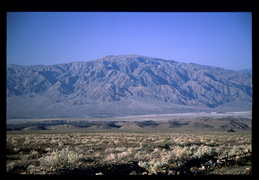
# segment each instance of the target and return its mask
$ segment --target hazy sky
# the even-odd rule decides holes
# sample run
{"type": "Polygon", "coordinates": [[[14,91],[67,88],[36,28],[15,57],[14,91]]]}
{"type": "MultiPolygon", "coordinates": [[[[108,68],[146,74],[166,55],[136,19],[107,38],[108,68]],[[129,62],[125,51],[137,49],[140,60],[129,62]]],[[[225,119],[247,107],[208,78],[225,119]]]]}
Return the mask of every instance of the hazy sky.
{"type": "Polygon", "coordinates": [[[248,12],[206,13],[182,13],[146,12],[141,13],[137,12],[7,12],[7,64],[31,65],[40,64],[46,65],[57,64],[76,61],[84,61],[93,60],[108,55],[134,54],[166,59],[189,63],[190,62],[199,64],[216,66],[236,70],[252,68],[252,15],[248,12]]]}

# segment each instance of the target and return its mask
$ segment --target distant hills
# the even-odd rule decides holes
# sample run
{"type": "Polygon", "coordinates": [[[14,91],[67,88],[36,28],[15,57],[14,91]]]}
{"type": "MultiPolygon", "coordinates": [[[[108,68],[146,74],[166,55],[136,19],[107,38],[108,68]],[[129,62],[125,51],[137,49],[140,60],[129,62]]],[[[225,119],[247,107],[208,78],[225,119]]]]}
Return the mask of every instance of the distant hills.
{"type": "Polygon", "coordinates": [[[182,112],[215,111],[230,111],[251,110],[252,94],[252,81],[251,72],[243,71],[234,71],[216,67],[200,65],[191,63],[187,64],[171,60],[167,60],[136,55],[126,55],[114,56],[110,55],[102,58],[91,61],[66,63],[47,66],[39,65],[31,66],[7,65],[7,84],[6,88],[7,102],[7,118],[45,118],[68,117],[106,117],[151,114],[158,114],[182,112]]]}
{"type": "Polygon", "coordinates": [[[155,121],[151,120],[141,121],[136,121],[132,120],[126,121],[120,121],[94,120],[90,121],[78,120],[45,120],[43,119],[39,121],[35,120],[24,122],[22,121],[18,124],[7,124],[6,131],[30,131],[53,130],[80,130],[103,129],[117,129],[126,130],[151,129],[155,130],[162,129],[160,130],[177,129],[179,128],[187,131],[191,129],[194,130],[216,130],[225,131],[231,129],[238,130],[251,130],[251,119],[247,118],[235,117],[214,118],[210,117],[199,117],[195,118],[177,119],[172,120],[162,121],[155,121]]]}

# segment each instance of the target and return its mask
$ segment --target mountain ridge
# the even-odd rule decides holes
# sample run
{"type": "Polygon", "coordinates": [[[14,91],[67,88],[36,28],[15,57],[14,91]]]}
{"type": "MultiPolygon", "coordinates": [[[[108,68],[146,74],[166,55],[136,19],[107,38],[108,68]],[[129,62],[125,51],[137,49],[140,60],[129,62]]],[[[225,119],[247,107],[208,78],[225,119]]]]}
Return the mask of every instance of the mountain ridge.
{"type": "MultiPolygon", "coordinates": [[[[49,66],[60,65],[74,63],[80,63],[87,62],[96,61],[108,58],[121,57],[127,57],[131,58],[136,57],[148,58],[152,58],[153,60],[160,61],[170,61],[175,62],[182,63],[184,62],[180,62],[173,60],[169,59],[157,58],[153,58],[148,56],[133,54],[126,54],[124,55],[107,55],[100,58],[95,59],[93,60],[75,61],[68,62],[55,64],[43,65],[44,64],[27,65],[11,64],[7,64],[7,66],[13,66],[30,67],[34,67],[39,66],[37,67],[49,66]]],[[[186,64],[198,65],[200,66],[213,67],[220,68],[228,70],[241,72],[250,74],[251,76],[252,72],[252,69],[241,69],[237,70],[229,69],[221,67],[214,66],[210,65],[204,65],[191,62],[189,63],[183,63],[186,64]]]]}
{"type": "Polygon", "coordinates": [[[239,102],[246,104],[244,109],[249,109],[252,99],[252,82],[250,74],[217,67],[194,64],[195,63],[183,63],[172,60],[135,55],[108,55],[95,60],[75,62],[51,65],[39,65],[29,66],[7,65],[7,117],[11,118],[16,117],[27,117],[33,115],[39,117],[48,117],[48,115],[61,117],[63,113],[70,117],[69,113],[74,116],[80,116],[119,115],[141,114],[141,108],[146,114],[155,113],[164,113],[176,110],[176,111],[190,109],[198,111],[204,109],[217,108],[228,103],[239,102]],[[49,114],[49,107],[58,107],[56,115],[55,112],[49,114]],[[16,104],[23,104],[24,101],[30,104],[28,106],[20,107],[16,104]],[[38,112],[37,107],[40,107],[42,112],[38,112]],[[112,111],[111,107],[117,109],[112,111]],[[65,108],[68,112],[63,112],[65,108]],[[139,110],[135,108],[139,106],[139,110]]]}

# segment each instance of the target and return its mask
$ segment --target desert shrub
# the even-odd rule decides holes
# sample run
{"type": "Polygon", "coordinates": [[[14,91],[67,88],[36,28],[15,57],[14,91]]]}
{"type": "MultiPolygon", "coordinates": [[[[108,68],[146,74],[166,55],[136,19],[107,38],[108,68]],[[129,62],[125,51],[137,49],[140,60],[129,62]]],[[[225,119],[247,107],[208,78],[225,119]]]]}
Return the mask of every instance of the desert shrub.
{"type": "Polygon", "coordinates": [[[34,165],[29,165],[26,170],[29,174],[33,174],[37,171],[37,167],[34,165]]]}
{"type": "Polygon", "coordinates": [[[167,163],[165,163],[158,159],[154,159],[148,162],[139,161],[138,164],[139,166],[144,168],[150,172],[163,171],[161,170],[165,167],[168,167],[167,163]]]}
{"type": "Polygon", "coordinates": [[[193,156],[196,150],[197,150],[197,146],[186,146],[182,148],[182,157],[189,157],[193,156]]]}
{"type": "Polygon", "coordinates": [[[199,158],[204,159],[211,158],[217,156],[221,153],[220,149],[209,147],[211,146],[201,146],[194,145],[190,146],[186,146],[184,147],[179,146],[175,146],[172,151],[173,154],[176,159],[187,158],[199,158]]]}
{"type": "Polygon", "coordinates": [[[127,151],[124,152],[118,153],[117,156],[119,160],[124,159],[126,159],[132,154],[127,151]]]}
{"type": "Polygon", "coordinates": [[[172,151],[173,155],[174,153],[175,158],[186,158],[192,155],[193,154],[192,150],[193,149],[188,146],[184,147],[179,146],[175,146],[172,151]]]}
{"type": "Polygon", "coordinates": [[[13,162],[9,163],[6,165],[6,172],[9,173],[15,168],[16,164],[13,162]]]}
{"type": "Polygon", "coordinates": [[[244,150],[242,147],[238,146],[233,146],[232,148],[228,153],[229,156],[232,156],[242,154],[244,150]]]}
{"type": "Polygon", "coordinates": [[[200,146],[194,154],[194,156],[200,158],[205,159],[212,158],[218,155],[218,151],[211,147],[207,146],[200,146]]]}
{"type": "Polygon", "coordinates": [[[162,171],[163,168],[169,166],[165,163],[160,161],[151,161],[150,164],[151,164],[150,168],[151,172],[160,171],[162,171]]]}
{"type": "Polygon", "coordinates": [[[129,160],[134,158],[133,154],[134,155],[132,148],[126,149],[128,148],[123,147],[119,148],[118,147],[115,149],[109,149],[106,151],[110,152],[114,152],[109,154],[109,155],[105,157],[104,161],[113,161],[128,160],[129,160]],[[122,152],[120,151],[125,150],[122,152]]]}
{"type": "Polygon", "coordinates": [[[149,154],[145,151],[139,151],[134,154],[134,159],[137,160],[143,160],[149,158],[150,158],[150,154],[149,154]]]}
{"type": "Polygon", "coordinates": [[[126,151],[127,148],[125,147],[118,147],[114,148],[112,147],[108,147],[110,148],[106,148],[105,151],[105,152],[114,153],[122,152],[126,151]]]}
{"type": "Polygon", "coordinates": [[[26,170],[26,169],[28,165],[29,164],[27,164],[23,162],[10,162],[12,163],[8,163],[6,166],[6,172],[12,174],[19,174],[25,170],[26,170]]]}
{"type": "Polygon", "coordinates": [[[147,169],[150,167],[149,163],[141,161],[139,161],[138,164],[139,166],[144,168],[147,169]]]}
{"type": "Polygon", "coordinates": [[[117,161],[118,158],[117,155],[118,154],[112,153],[107,156],[106,157],[104,160],[107,161],[113,161],[111,162],[116,161],[117,161]]]}
{"type": "Polygon", "coordinates": [[[245,145],[245,151],[248,152],[252,152],[252,145],[250,143],[249,145],[245,145]]]}
{"type": "Polygon", "coordinates": [[[43,157],[39,158],[40,164],[43,166],[62,166],[69,165],[67,164],[78,162],[76,161],[80,160],[81,156],[77,153],[69,149],[69,147],[67,147],[60,150],[56,150],[47,155],[43,157]]]}

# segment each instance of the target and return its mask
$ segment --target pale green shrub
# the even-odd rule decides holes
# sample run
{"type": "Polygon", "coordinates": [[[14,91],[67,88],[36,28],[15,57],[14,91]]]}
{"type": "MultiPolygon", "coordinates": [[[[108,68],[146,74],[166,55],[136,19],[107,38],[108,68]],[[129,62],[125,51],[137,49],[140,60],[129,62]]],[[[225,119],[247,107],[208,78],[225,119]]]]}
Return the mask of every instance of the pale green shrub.
{"type": "Polygon", "coordinates": [[[139,161],[138,164],[139,166],[144,168],[147,169],[150,167],[149,163],[141,161],[139,161]]]}
{"type": "Polygon", "coordinates": [[[63,149],[58,151],[58,150],[52,152],[48,155],[41,158],[39,158],[39,160],[42,166],[62,166],[66,165],[70,163],[74,163],[78,161],[81,156],[77,153],[69,149],[69,147],[63,149]]]}
{"type": "Polygon", "coordinates": [[[151,172],[160,171],[162,171],[163,167],[167,167],[167,164],[160,161],[155,161],[154,164],[151,160],[151,164],[150,168],[151,172]]]}
{"type": "Polygon", "coordinates": [[[242,147],[238,146],[233,146],[233,148],[229,151],[228,155],[230,156],[242,154],[244,150],[242,147]]]}
{"type": "Polygon", "coordinates": [[[144,168],[150,172],[161,171],[162,171],[163,168],[168,166],[167,163],[165,163],[159,160],[154,159],[148,162],[139,161],[138,164],[139,166],[144,168]]]}
{"type": "Polygon", "coordinates": [[[10,172],[15,168],[16,164],[17,163],[12,162],[10,164],[9,162],[6,166],[6,172],[10,172]]]}
{"type": "Polygon", "coordinates": [[[202,146],[198,148],[196,152],[195,152],[193,156],[200,158],[210,158],[218,155],[218,152],[215,150],[216,149],[208,146],[202,146]]]}
{"type": "Polygon", "coordinates": [[[183,147],[179,146],[175,146],[173,150],[172,149],[172,153],[174,153],[175,157],[178,158],[188,158],[193,156],[195,152],[196,150],[197,152],[197,146],[187,146],[183,147]]]}

